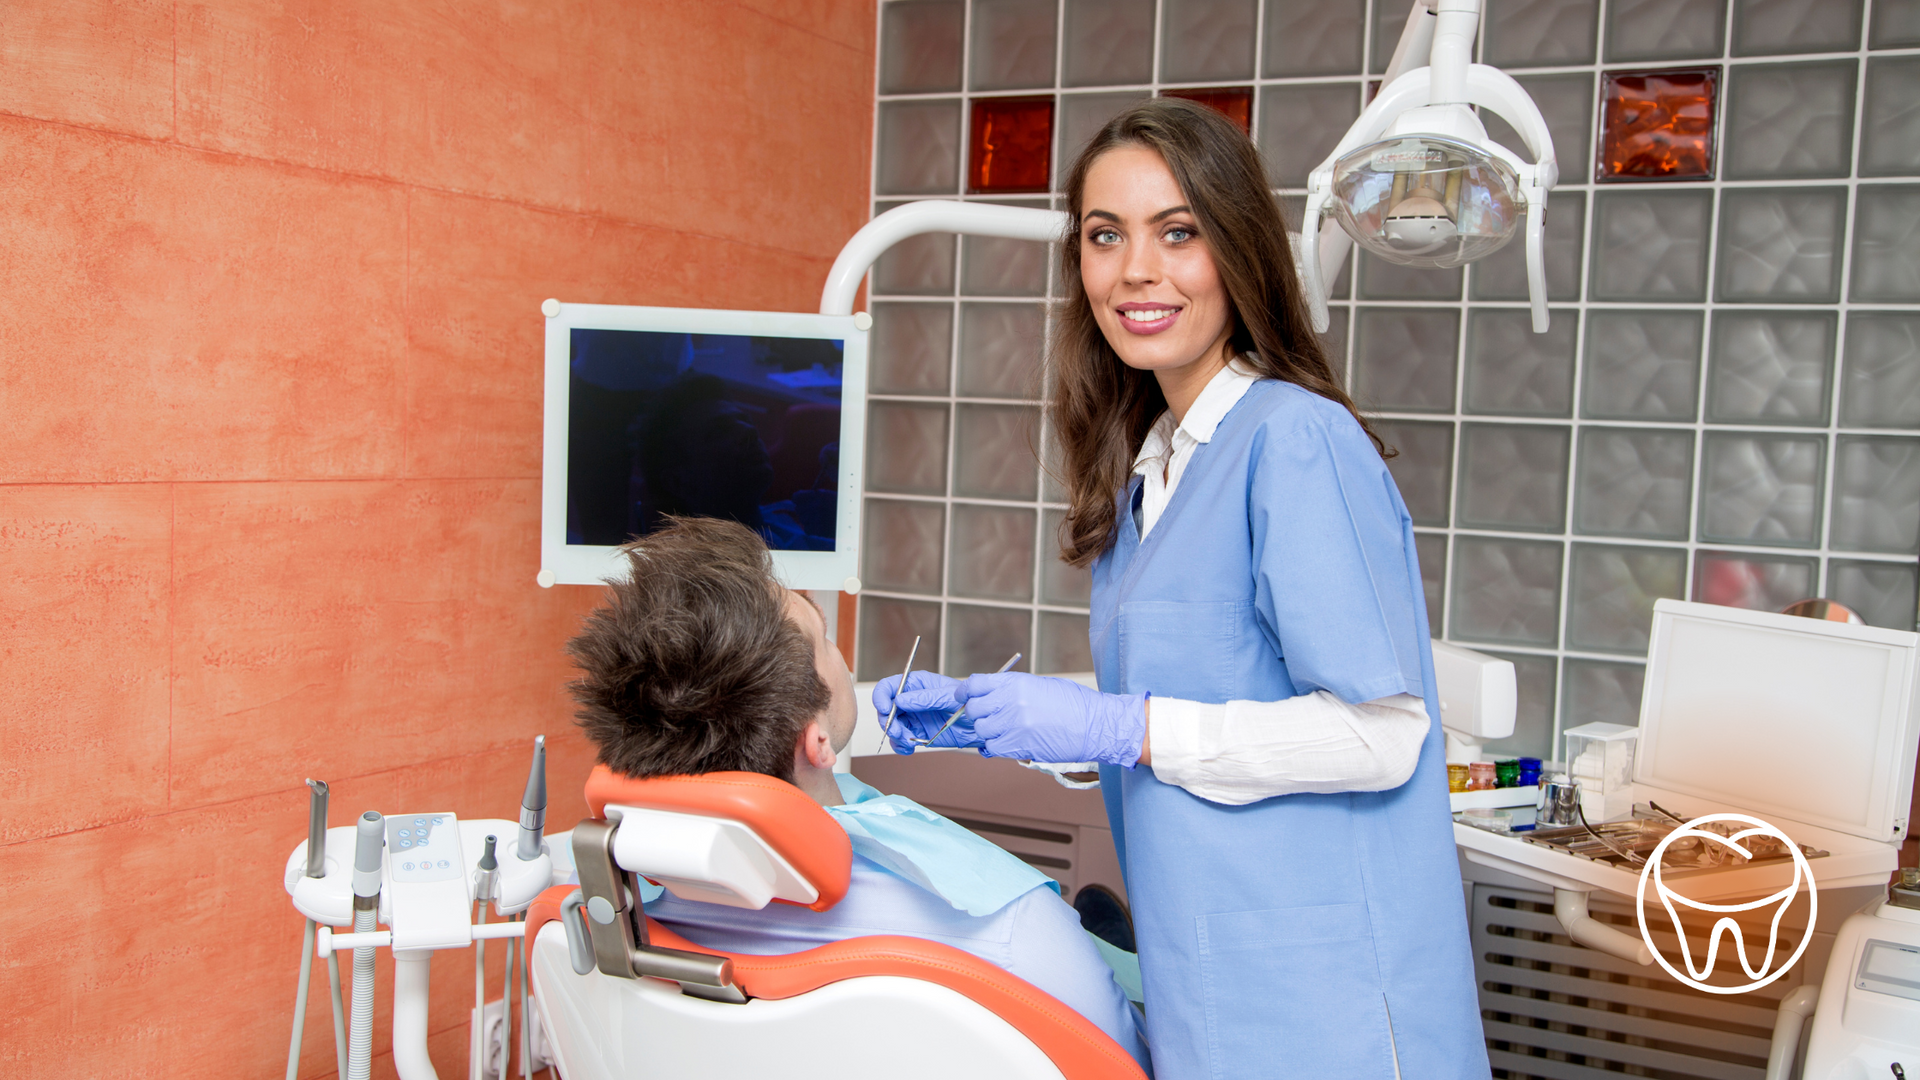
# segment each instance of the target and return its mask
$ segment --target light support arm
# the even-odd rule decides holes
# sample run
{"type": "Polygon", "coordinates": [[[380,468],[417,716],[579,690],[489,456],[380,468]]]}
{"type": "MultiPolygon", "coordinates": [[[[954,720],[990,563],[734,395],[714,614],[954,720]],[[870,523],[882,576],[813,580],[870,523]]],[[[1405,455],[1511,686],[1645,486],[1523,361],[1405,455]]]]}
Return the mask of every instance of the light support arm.
{"type": "Polygon", "coordinates": [[[1429,65],[1433,70],[1429,105],[1467,104],[1467,74],[1479,25],[1479,0],[1432,0],[1435,19],[1429,65]]]}
{"type": "Polygon", "coordinates": [[[823,315],[850,315],[861,283],[869,269],[886,250],[902,240],[925,233],[945,232],[1038,241],[1061,241],[1067,236],[1069,216],[1060,211],[948,200],[923,200],[900,205],[872,219],[847,241],[829,272],[819,308],[823,315]]]}
{"type": "Polygon", "coordinates": [[[1436,18],[1430,5],[1434,0],[1414,0],[1399,39],[1382,78],[1382,85],[1389,84],[1409,68],[1421,66],[1431,53],[1436,18]]]}

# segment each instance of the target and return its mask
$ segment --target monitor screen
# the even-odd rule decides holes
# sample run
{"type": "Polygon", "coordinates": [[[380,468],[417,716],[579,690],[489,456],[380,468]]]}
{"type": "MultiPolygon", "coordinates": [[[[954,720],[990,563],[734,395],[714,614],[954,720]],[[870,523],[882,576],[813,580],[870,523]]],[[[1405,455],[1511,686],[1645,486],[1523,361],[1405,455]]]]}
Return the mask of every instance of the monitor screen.
{"type": "Polygon", "coordinates": [[[614,570],[618,546],[659,528],[671,516],[717,517],[740,521],[763,537],[789,585],[806,588],[842,588],[853,571],[863,423],[865,336],[848,317],[561,304],[548,329],[547,459],[543,514],[543,565],[561,582],[598,582],[614,570]]]}
{"type": "Polygon", "coordinates": [[[730,518],[754,529],[777,551],[833,551],[836,538],[839,442],[845,347],[842,340],[577,328],[571,331],[567,520],[568,544],[615,545],[657,529],[668,515],[730,518]]]}

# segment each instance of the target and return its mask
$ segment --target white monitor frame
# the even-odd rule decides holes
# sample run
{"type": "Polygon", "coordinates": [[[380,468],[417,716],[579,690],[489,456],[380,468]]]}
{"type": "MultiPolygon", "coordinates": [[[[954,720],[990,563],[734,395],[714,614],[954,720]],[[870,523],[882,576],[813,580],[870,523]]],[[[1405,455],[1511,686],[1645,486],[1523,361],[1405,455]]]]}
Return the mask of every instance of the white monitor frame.
{"type": "Polygon", "coordinates": [[[843,341],[838,493],[834,552],[773,550],[774,569],[785,585],[797,589],[859,591],[857,575],[865,450],[868,335],[861,316],[563,303],[548,299],[541,308],[546,316],[540,584],[599,584],[625,574],[617,546],[566,543],[571,331],[581,329],[827,339],[843,341]]]}
{"type": "Polygon", "coordinates": [[[1916,745],[1920,740],[1920,634],[1663,598],[1656,601],[1633,779],[1638,784],[1748,809],[1777,823],[1796,821],[1883,842],[1897,843],[1908,834],[1916,745]],[[1859,676],[1861,669],[1878,671],[1877,681],[1859,676]],[[1812,770],[1825,773],[1825,783],[1815,783],[1812,770]]]}

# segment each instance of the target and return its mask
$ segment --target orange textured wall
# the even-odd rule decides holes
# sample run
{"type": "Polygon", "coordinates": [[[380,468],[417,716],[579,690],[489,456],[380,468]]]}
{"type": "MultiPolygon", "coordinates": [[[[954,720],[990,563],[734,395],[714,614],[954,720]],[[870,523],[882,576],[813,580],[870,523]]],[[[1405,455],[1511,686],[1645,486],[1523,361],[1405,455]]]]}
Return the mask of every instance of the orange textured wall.
{"type": "MultiPolygon", "coordinates": [[[[594,598],[586,589],[537,589],[542,299],[812,311],[832,256],[867,215],[874,34],[873,0],[508,0],[425,4],[343,0],[28,0],[0,13],[0,653],[0,894],[12,902],[0,930],[0,1062],[63,1076],[269,1077],[283,1070],[302,926],[278,882],[287,854],[304,835],[306,775],[333,782],[335,825],[366,808],[513,817],[533,734],[550,735],[554,827],[577,821],[589,753],[571,727],[561,646],[594,598]]],[[[471,954],[450,953],[434,962],[434,1050],[443,1077],[464,1073],[471,954]]],[[[302,1076],[334,1071],[324,976],[316,979],[302,1076]]],[[[376,1075],[390,1075],[384,1021],[376,1033],[376,1075]]]]}

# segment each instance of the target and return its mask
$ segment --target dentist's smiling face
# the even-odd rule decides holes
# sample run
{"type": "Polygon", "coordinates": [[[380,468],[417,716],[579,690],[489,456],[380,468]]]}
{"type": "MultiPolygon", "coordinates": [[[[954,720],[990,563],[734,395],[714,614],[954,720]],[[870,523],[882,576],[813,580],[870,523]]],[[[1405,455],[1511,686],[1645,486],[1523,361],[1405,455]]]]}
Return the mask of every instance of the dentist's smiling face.
{"type": "Polygon", "coordinates": [[[1082,285],[1104,336],[1127,366],[1154,372],[1173,401],[1175,385],[1200,386],[1226,363],[1226,344],[1232,325],[1231,303],[1197,219],[1165,161],[1154,149],[1123,145],[1100,156],[1086,172],[1079,235],[1082,285]]]}

